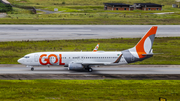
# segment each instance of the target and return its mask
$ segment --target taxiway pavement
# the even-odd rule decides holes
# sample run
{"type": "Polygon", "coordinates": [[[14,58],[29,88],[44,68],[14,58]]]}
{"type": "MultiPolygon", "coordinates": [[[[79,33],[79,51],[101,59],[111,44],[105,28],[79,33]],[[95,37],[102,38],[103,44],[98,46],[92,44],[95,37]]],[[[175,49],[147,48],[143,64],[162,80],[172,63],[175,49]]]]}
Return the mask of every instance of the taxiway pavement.
{"type": "Polygon", "coordinates": [[[16,67],[12,67],[14,66],[8,67],[0,67],[0,74],[88,74],[108,74],[180,74],[180,65],[126,65],[114,66],[110,66],[104,67],[106,66],[98,67],[92,67],[94,71],[93,72],[81,71],[69,71],[67,67],[58,67],[54,66],[50,67],[43,67],[45,66],[39,67],[34,67],[35,70],[33,71],[29,70],[31,69],[23,65],[18,65],[20,66],[18,68],[16,64],[16,67]]]}
{"type": "MultiPolygon", "coordinates": [[[[60,40],[67,39],[84,39],[111,38],[134,38],[141,37],[154,25],[0,25],[0,41],[14,41],[31,40],[35,40],[33,41],[40,40],[60,40]]],[[[155,36],[160,37],[171,37],[180,36],[179,31],[180,33],[180,25],[156,25],[158,26],[157,35],[155,36]]]]}
{"type": "Polygon", "coordinates": [[[49,68],[50,67],[35,67],[35,70],[33,71],[23,65],[0,64],[0,79],[151,79],[170,80],[180,80],[180,65],[126,65],[102,67],[94,67],[93,69],[94,71],[93,72],[81,71],[70,71],[66,68],[68,67],[59,67],[53,66],[49,68]]]}

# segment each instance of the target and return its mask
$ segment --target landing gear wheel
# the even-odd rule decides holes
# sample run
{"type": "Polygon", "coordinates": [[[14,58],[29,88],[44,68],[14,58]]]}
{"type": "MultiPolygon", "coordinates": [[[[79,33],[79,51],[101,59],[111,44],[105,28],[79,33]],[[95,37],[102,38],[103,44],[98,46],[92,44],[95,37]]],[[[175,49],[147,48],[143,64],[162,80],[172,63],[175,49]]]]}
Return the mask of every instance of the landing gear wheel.
{"type": "Polygon", "coordinates": [[[34,68],[32,66],[31,71],[34,71],[34,68]]]}
{"type": "Polygon", "coordinates": [[[88,72],[92,72],[94,70],[92,68],[88,68],[88,72]]]}

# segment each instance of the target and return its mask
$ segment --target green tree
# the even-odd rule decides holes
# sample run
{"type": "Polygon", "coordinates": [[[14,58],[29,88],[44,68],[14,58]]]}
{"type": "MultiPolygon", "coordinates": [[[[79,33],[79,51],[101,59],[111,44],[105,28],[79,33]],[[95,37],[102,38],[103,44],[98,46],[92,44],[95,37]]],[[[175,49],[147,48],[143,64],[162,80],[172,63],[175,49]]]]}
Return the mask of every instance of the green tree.
{"type": "Polygon", "coordinates": [[[12,10],[12,6],[9,4],[4,4],[0,2],[0,12],[4,12],[11,11],[12,10]]]}

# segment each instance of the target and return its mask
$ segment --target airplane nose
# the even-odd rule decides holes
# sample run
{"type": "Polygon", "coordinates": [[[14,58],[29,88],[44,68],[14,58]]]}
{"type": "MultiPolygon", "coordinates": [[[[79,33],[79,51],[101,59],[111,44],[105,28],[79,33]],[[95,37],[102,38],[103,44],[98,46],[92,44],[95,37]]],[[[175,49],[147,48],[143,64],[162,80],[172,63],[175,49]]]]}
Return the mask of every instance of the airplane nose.
{"type": "Polygon", "coordinates": [[[19,58],[17,62],[22,64],[23,63],[23,59],[21,57],[20,60],[19,58]]]}

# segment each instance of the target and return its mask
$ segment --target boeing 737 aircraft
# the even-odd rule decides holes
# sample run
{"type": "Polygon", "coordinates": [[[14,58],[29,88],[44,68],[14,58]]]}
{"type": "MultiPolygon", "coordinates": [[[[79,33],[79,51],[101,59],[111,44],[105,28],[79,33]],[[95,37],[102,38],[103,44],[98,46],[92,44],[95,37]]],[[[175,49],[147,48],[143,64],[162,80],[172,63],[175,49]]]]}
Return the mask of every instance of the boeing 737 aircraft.
{"type": "Polygon", "coordinates": [[[52,52],[38,52],[25,55],[24,57],[19,59],[18,62],[22,64],[27,65],[27,67],[30,67],[32,71],[34,70],[33,66],[41,66],[39,65],[46,66],[50,66],[54,65],[56,66],[61,65],[67,67],[68,67],[69,70],[87,70],[90,72],[92,72],[92,68],[90,67],[103,65],[107,66],[114,65],[119,65],[131,63],[143,60],[153,56],[152,47],[155,36],[157,30],[157,26],[153,26],[142,38],[134,47],[126,50],[121,51],[109,52],[98,51],[96,52],[52,52]]]}

